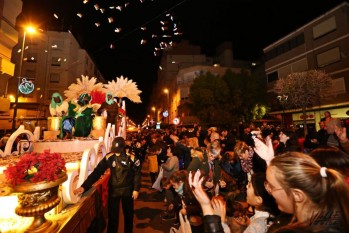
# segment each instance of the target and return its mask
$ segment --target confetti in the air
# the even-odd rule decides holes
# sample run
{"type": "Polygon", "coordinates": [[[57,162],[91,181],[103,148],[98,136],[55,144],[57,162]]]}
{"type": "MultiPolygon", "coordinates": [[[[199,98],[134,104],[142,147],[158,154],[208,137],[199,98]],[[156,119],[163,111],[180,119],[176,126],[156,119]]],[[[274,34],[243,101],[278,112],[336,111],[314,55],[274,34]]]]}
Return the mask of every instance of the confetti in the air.
{"type": "MultiPolygon", "coordinates": [[[[139,23],[129,23],[136,18],[129,19],[127,18],[138,6],[138,9],[145,9],[148,7],[156,8],[158,3],[152,0],[126,1],[121,2],[117,0],[110,1],[100,0],[96,0],[92,1],[88,0],[81,0],[81,4],[77,11],[74,13],[79,19],[78,23],[81,23],[83,27],[88,27],[94,25],[104,35],[108,35],[108,29],[110,32],[110,36],[105,36],[106,43],[101,45],[102,46],[111,49],[116,49],[115,44],[119,44],[120,40],[127,40],[127,38],[133,34],[140,34],[135,37],[142,38],[139,43],[144,46],[152,47],[154,51],[154,55],[158,56],[162,50],[176,45],[180,40],[183,33],[178,20],[174,14],[173,10],[187,0],[184,0],[171,6],[162,9],[162,12],[151,15],[151,13],[145,10],[139,15],[145,17],[136,17],[139,23]],[[133,24],[132,28],[128,27],[133,24]]],[[[65,15],[60,15],[56,13],[53,15],[56,19],[61,18],[65,19],[65,15]]],[[[119,48],[123,46],[118,46],[119,48]]]]}

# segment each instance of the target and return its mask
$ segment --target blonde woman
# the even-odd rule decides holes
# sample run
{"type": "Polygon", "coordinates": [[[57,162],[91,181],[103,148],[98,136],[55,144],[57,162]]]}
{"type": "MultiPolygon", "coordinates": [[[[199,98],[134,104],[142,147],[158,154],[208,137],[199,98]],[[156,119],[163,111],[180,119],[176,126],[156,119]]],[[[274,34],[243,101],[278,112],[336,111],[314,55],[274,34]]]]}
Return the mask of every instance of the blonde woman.
{"type": "Polygon", "coordinates": [[[344,178],[340,173],[332,169],[324,167],[320,167],[313,158],[307,155],[296,152],[289,152],[274,158],[271,162],[267,169],[265,186],[267,191],[274,197],[280,211],[294,215],[292,222],[283,228],[278,228],[275,232],[282,232],[286,229],[306,229],[310,227],[320,227],[323,229],[334,229],[340,232],[349,232],[349,187],[344,178]]]}

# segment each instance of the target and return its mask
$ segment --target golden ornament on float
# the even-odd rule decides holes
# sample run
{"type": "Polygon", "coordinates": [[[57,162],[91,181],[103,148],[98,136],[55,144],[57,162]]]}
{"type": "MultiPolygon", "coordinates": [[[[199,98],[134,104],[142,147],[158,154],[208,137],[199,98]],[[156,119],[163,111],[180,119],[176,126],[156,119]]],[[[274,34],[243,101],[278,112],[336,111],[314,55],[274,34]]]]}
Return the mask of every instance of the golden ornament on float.
{"type": "Polygon", "coordinates": [[[95,116],[93,119],[93,127],[91,127],[95,130],[102,130],[106,129],[106,118],[103,116],[95,116]]]}
{"type": "Polygon", "coordinates": [[[48,131],[56,131],[60,130],[60,127],[61,117],[48,117],[48,131]]]}
{"type": "Polygon", "coordinates": [[[35,233],[42,232],[56,232],[59,228],[59,224],[46,219],[44,215],[49,211],[58,205],[61,199],[58,195],[59,187],[63,182],[67,180],[67,176],[66,173],[62,173],[59,178],[53,181],[43,181],[34,183],[28,182],[21,183],[13,186],[13,191],[18,193],[18,204],[19,204],[15,210],[15,213],[20,216],[27,217],[34,217],[32,224],[24,231],[27,232],[35,233]]]}

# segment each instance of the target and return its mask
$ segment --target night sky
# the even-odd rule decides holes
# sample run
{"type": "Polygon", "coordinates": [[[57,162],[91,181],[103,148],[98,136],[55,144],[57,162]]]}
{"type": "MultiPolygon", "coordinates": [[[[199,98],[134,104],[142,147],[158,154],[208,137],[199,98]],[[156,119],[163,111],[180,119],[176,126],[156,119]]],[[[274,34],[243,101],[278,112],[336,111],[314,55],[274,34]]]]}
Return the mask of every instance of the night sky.
{"type": "Polygon", "coordinates": [[[86,49],[106,79],[111,80],[121,76],[127,77],[137,83],[141,93],[142,104],[134,104],[127,101],[127,114],[137,123],[141,123],[150,109],[148,103],[152,85],[156,80],[158,67],[161,53],[157,52],[160,44],[170,46],[170,40],[174,45],[184,39],[195,45],[200,45],[203,53],[213,55],[216,46],[223,41],[231,41],[233,45],[234,59],[256,60],[261,57],[262,49],[344,1],[342,0],[211,0],[91,0],[84,2],[84,0],[23,0],[23,15],[19,18],[26,22],[31,21],[45,30],[70,30],[78,40],[82,48],[86,49]],[[121,28],[120,32],[114,31],[121,28]],[[158,53],[155,57],[154,52],[158,53]],[[54,17],[55,13],[58,19],[54,17]]]}

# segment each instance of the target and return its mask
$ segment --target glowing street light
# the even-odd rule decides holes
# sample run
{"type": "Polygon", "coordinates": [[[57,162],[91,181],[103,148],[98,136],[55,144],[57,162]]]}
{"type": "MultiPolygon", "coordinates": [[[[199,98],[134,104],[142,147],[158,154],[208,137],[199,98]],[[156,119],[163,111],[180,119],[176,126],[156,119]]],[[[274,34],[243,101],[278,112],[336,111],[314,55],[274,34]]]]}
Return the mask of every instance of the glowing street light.
{"type": "Polygon", "coordinates": [[[154,113],[155,122],[156,120],[157,122],[156,109],[153,105],[152,110],[154,113]]]}
{"type": "Polygon", "coordinates": [[[18,84],[16,92],[14,109],[12,121],[12,130],[15,130],[16,128],[16,121],[18,105],[19,91],[20,80],[22,75],[22,71],[24,55],[25,42],[27,33],[32,34],[33,34],[37,31],[36,30],[35,28],[31,26],[28,26],[24,28],[23,34],[23,38],[22,42],[20,58],[19,65],[18,80],[18,84]]]}
{"type": "Polygon", "coordinates": [[[169,95],[169,91],[166,87],[163,91],[167,96],[167,113],[168,111],[167,120],[168,125],[170,121],[169,122],[170,118],[170,104],[169,95]]]}

